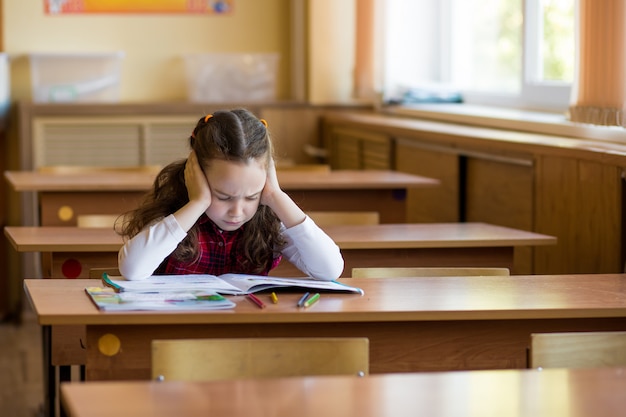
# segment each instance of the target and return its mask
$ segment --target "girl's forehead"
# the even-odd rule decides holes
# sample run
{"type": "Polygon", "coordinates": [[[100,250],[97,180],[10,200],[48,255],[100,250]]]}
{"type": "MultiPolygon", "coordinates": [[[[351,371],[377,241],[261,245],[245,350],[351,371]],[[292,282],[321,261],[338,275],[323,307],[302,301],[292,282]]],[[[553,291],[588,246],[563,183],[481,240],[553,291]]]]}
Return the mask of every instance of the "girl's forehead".
{"type": "Polygon", "coordinates": [[[232,193],[233,195],[242,194],[253,194],[261,191],[265,183],[267,173],[264,164],[256,160],[252,160],[247,163],[233,161],[219,160],[213,160],[210,165],[204,169],[211,187],[218,187],[220,192],[232,193]]]}
{"type": "Polygon", "coordinates": [[[250,159],[244,162],[240,161],[236,161],[223,159],[212,159],[207,166],[203,167],[205,171],[224,172],[237,171],[250,169],[251,170],[259,170],[266,171],[266,165],[263,160],[257,159],[250,159]]]}

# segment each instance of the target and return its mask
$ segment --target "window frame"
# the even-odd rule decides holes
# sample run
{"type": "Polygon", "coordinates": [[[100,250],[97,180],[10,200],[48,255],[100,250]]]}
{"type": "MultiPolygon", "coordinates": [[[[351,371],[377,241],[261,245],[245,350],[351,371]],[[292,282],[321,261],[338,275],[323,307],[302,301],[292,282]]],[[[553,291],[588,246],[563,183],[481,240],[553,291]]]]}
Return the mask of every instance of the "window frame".
{"type": "MultiPolygon", "coordinates": [[[[541,8],[541,0],[520,0],[523,14],[521,57],[521,72],[519,80],[519,93],[499,93],[459,89],[465,102],[469,104],[506,107],[513,109],[524,109],[553,112],[558,111],[563,112],[567,110],[570,103],[572,88],[572,83],[549,81],[540,80],[541,47],[540,43],[542,27],[541,8]]],[[[435,7],[439,7],[439,30],[433,31],[433,41],[441,45],[440,51],[451,51],[452,33],[451,20],[453,0],[441,0],[435,7]]],[[[441,82],[445,85],[450,79],[450,64],[453,60],[450,53],[439,52],[436,60],[441,82]]],[[[389,86],[391,84],[389,79],[385,79],[383,85],[389,86]]]]}

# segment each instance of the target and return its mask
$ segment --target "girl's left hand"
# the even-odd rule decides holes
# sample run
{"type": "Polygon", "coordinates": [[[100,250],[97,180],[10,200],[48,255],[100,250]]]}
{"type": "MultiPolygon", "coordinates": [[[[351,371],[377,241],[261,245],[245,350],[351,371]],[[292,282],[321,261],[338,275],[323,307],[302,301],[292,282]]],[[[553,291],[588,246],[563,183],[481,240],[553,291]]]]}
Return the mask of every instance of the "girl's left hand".
{"type": "Polygon", "coordinates": [[[275,164],[273,157],[270,161],[269,166],[267,172],[267,176],[265,185],[262,192],[261,199],[260,203],[264,205],[272,206],[272,202],[276,194],[281,191],[277,176],[275,164]]]}

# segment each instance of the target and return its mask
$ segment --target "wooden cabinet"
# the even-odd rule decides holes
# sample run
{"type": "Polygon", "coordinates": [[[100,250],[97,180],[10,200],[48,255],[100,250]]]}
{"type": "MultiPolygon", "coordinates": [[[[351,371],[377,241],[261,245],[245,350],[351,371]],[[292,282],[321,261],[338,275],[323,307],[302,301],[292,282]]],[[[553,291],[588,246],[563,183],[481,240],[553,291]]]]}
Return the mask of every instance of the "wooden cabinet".
{"type": "Polygon", "coordinates": [[[327,138],[330,152],[330,164],[333,169],[381,169],[386,170],[394,168],[394,163],[393,142],[388,135],[372,133],[362,130],[337,127],[330,130],[327,138]]]}
{"type": "MultiPolygon", "coordinates": [[[[462,157],[463,174],[462,179],[462,221],[473,222],[484,222],[517,229],[530,231],[534,231],[534,197],[533,193],[534,187],[533,161],[531,156],[523,157],[504,157],[492,154],[472,152],[462,157]]],[[[514,270],[516,274],[533,274],[533,247],[517,247],[515,251],[514,270]]]]}
{"type": "MultiPolygon", "coordinates": [[[[410,190],[408,194],[408,208],[407,219],[411,222],[484,222],[524,230],[533,230],[533,164],[531,156],[500,156],[451,146],[435,145],[418,140],[398,139],[396,146],[396,168],[401,171],[439,179],[441,183],[440,187],[424,190],[410,190]]],[[[515,259],[515,273],[533,273],[532,248],[516,248],[515,259]]]]}
{"type": "Polygon", "coordinates": [[[399,171],[441,180],[439,186],[427,189],[410,189],[407,193],[407,221],[412,223],[423,222],[459,222],[461,217],[460,192],[460,158],[458,152],[451,147],[435,146],[409,139],[400,138],[396,140],[395,152],[396,168],[399,171]]]}
{"type": "Polygon", "coordinates": [[[536,220],[535,231],[559,237],[557,246],[536,249],[535,268],[538,273],[601,273],[622,272],[624,267],[624,192],[623,169],[617,166],[567,157],[543,156],[538,159],[536,174],[536,220]]]}
{"type": "Polygon", "coordinates": [[[411,222],[483,222],[550,235],[557,237],[557,245],[532,248],[516,248],[514,274],[529,274],[624,273],[626,257],[626,217],[624,169],[626,165],[626,145],[556,136],[420,120],[369,112],[361,113],[327,114],[323,121],[326,130],[336,134],[326,136],[326,146],[333,151],[333,160],[346,164],[351,160],[351,168],[359,168],[359,147],[364,137],[382,137],[392,143],[394,168],[401,171],[440,179],[441,185],[435,189],[409,190],[407,219],[411,222]]]}

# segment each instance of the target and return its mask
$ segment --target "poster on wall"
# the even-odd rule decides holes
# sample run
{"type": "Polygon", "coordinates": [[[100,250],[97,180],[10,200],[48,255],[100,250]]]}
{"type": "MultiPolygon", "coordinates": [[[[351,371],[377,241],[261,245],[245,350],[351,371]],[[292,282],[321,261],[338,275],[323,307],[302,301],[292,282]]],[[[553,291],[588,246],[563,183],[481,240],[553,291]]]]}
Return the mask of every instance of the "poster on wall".
{"type": "Polygon", "coordinates": [[[234,0],[44,0],[44,7],[45,13],[50,15],[67,14],[119,13],[156,13],[179,14],[225,14],[232,10],[232,4],[234,0]]]}

